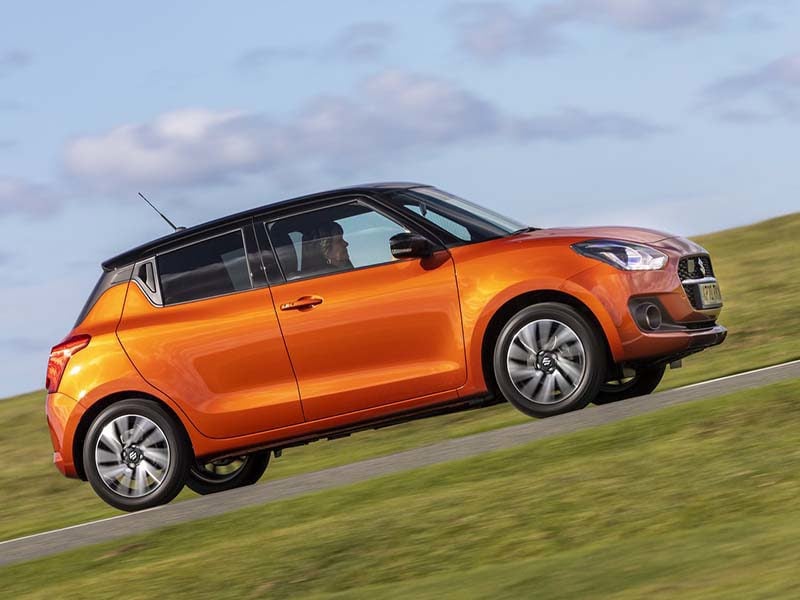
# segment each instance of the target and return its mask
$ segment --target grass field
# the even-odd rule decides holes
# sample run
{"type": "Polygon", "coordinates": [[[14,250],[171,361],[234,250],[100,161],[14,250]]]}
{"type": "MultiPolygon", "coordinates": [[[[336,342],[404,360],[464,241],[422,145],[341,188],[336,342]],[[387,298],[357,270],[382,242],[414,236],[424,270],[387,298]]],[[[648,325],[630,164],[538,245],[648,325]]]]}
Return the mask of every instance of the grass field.
{"type": "Polygon", "coordinates": [[[468,460],[449,463],[209,519],[0,570],[7,595],[16,598],[99,598],[124,593],[127,599],[168,596],[248,599],[264,597],[343,598],[440,598],[445,597],[546,598],[800,598],[797,557],[800,552],[800,450],[797,444],[797,424],[800,417],[800,381],[794,381],[678,407],[598,428],[468,460]]]}
{"type": "Polygon", "coordinates": [[[704,379],[748,370],[793,359],[800,358],[800,247],[800,212],[752,225],[693,238],[710,252],[723,295],[724,305],[720,320],[729,330],[729,335],[723,345],[686,359],[682,369],[668,372],[661,387],[672,387],[704,379]]]}
{"type": "MultiPolygon", "coordinates": [[[[797,299],[800,295],[800,257],[795,250],[800,236],[800,213],[750,226],[697,238],[712,254],[726,303],[721,320],[731,330],[725,344],[685,360],[683,369],[668,372],[661,387],[671,387],[800,357],[800,313],[797,309],[797,299]]],[[[3,458],[0,474],[0,540],[86,521],[119,513],[98,500],[87,484],[62,478],[51,465],[51,448],[43,413],[44,394],[40,392],[0,401],[0,454],[3,458]]],[[[357,434],[350,438],[290,449],[267,470],[266,480],[332,466],[415,447],[440,440],[527,421],[526,417],[505,404],[491,408],[429,419],[378,431],[357,434]]],[[[181,497],[193,495],[186,490],[181,497]]]]}

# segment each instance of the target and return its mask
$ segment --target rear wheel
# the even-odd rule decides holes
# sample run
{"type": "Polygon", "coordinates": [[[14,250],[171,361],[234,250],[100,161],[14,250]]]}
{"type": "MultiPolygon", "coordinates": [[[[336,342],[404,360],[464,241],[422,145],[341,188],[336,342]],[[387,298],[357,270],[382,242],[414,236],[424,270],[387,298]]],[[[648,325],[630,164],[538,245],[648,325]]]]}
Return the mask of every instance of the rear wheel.
{"type": "Polygon", "coordinates": [[[190,467],[186,483],[188,487],[197,493],[204,495],[219,492],[253,484],[260,479],[267,467],[270,455],[270,451],[262,451],[246,455],[209,461],[195,460],[190,467]]]}
{"type": "Polygon", "coordinates": [[[571,307],[560,303],[542,303],[523,309],[510,319],[500,333],[495,346],[493,365],[496,381],[504,397],[519,410],[531,416],[546,417],[582,408],[594,399],[603,377],[605,365],[602,343],[595,329],[581,314],[571,307]]]}
{"type": "Polygon", "coordinates": [[[616,402],[624,399],[651,394],[659,384],[665,372],[666,364],[641,367],[637,369],[633,377],[624,378],[603,382],[594,403],[600,405],[616,402]]]}
{"type": "Polygon", "coordinates": [[[188,466],[188,446],[183,432],[173,418],[155,402],[143,399],[131,399],[114,403],[99,414],[90,427],[84,442],[83,457],[87,477],[95,492],[108,504],[125,511],[136,511],[164,504],[172,500],[183,488],[188,466]]]}

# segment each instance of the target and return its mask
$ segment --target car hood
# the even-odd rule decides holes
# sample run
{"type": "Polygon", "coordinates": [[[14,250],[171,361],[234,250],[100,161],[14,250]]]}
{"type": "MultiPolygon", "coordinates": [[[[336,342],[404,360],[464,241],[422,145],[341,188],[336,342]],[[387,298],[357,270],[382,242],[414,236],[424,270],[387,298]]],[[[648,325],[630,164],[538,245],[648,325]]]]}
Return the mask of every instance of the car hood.
{"type": "Polygon", "coordinates": [[[540,229],[526,234],[531,238],[541,238],[556,237],[561,238],[610,239],[652,244],[675,237],[671,234],[651,229],[620,226],[601,226],[597,227],[584,227],[568,228],[564,227],[540,229]]]}
{"type": "Polygon", "coordinates": [[[652,229],[620,226],[601,226],[599,227],[585,227],[569,228],[563,227],[542,229],[529,232],[525,234],[526,239],[541,240],[558,238],[578,241],[590,239],[610,239],[647,244],[663,250],[670,250],[682,255],[695,254],[705,254],[706,250],[701,246],[690,240],[683,237],[652,229]]]}

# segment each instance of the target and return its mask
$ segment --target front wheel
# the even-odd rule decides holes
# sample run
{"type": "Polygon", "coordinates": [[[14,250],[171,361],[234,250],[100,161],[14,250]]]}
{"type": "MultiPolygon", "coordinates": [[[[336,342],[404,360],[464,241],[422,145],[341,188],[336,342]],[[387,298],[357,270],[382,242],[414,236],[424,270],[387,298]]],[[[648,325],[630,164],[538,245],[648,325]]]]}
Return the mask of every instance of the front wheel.
{"type": "Polygon", "coordinates": [[[600,387],[599,393],[594,400],[595,404],[601,405],[616,402],[625,399],[650,394],[655,390],[663,377],[666,368],[665,364],[642,367],[636,370],[633,377],[618,379],[604,382],[600,387]]]}
{"type": "Polygon", "coordinates": [[[594,398],[604,375],[605,363],[602,342],[592,324],[572,307],[558,303],[542,303],[525,308],[512,317],[499,334],[495,347],[493,364],[496,381],[504,397],[519,410],[531,416],[546,417],[582,408],[594,398]]]}
{"type": "Polygon", "coordinates": [[[84,443],[83,457],[87,478],[98,496],[110,505],[125,511],[136,511],[168,503],[183,489],[188,465],[188,446],[184,433],[172,417],[155,402],[144,399],[130,399],[114,403],[101,412],[91,424],[84,443]]]}
{"type": "Polygon", "coordinates": [[[253,484],[260,479],[267,467],[270,455],[270,451],[261,451],[242,456],[220,459],[212,461],[196,460],[190,467],[186,485],[198,494],[205,495],[219,492],[253,484]]]}

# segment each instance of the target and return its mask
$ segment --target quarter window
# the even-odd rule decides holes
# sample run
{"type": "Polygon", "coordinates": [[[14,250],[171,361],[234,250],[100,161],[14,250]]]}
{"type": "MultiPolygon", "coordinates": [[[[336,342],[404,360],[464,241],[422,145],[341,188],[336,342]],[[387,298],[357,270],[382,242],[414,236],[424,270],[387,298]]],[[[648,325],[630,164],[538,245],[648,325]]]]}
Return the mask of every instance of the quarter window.
{"type": "Polygon", "coordinates": [[[157,259],[158,271],[162,294],[163,302],[169,304],[194,300],[251,289],[252,285],[241,230],[236,231],[215,237],[159,255],[157,259]]]}
{"type": "Polygon", "coordinates": [[[407,230],[395,222],[360,202],[352,202],[292,216],[269,223],[267,228],[280,263],[287,280],[291,280],[393,262],[389,241],[391,237],[407,230]]]}

